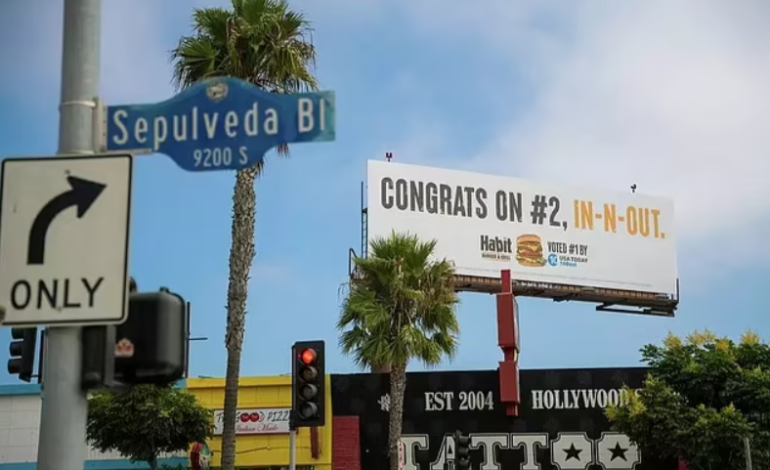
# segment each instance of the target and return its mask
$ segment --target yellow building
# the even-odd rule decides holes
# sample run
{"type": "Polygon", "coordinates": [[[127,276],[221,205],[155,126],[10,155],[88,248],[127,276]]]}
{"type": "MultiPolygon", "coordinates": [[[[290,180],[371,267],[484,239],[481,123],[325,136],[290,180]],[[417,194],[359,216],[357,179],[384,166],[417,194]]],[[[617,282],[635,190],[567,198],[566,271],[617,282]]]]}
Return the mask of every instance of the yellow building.
{"type": "MultiPolygon", "coordinates": [[[[238,399],[238,414],[236,426],[236,467],[251,469],[262,467],[289,467],[289,449],[288,418],[292,397],[290,377],[261,377],[259,378],[241,378],[238,399]]],[[[313,466],[316,470],[331,470],[332,458],[332,417],[331,394],[327,393],[325,398],[326,402],[326,425],[321,428],[300,428],[297,433],[297,467],[313,466]]],[[[220,467],[221,451],[221,418],[224,401],[225,379],[187,379],[186,388],[197,397],[200,403],[214,411],[215,436],[209,445],[214,454],[213,467],[220,467]]],[[[331,390],[330,377],[326,376],[326,389],[331,390]]]]}

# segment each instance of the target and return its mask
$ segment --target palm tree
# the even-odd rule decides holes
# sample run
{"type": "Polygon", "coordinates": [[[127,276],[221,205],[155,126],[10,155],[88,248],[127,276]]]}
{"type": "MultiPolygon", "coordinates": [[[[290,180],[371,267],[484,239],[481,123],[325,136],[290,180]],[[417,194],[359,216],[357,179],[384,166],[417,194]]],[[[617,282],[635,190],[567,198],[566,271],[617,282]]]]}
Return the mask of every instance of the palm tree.
{"type": "Polygon", "coordinates": [[[453,358],[457,349],[459,329],[455,308],[459,300],[453,284],[454,268],[447,260],[432,260],[437,241],[420,241],[415,235],[393,233],[390,237],[372,239],[368,258],[355,258],[355,272],[347,286],[347,297],[343,302],[341,315],[337,327],[341,330],[340,345],[345,354],[351,354],[358,365],[378,370],[390,367],[390,400],[389,443],[390,470],[398,470],[398,450],[402,429],[404,392],[406,387],[406,367],[414,358],[429,366],[439,365],[444,356],[453,358]]]}
{"type": "MultiPolygon", "coordinates": [[[[302,14],[291,10],[286,0],[232,0],[232,10],[217,8],[195,9],[193,16],[194,29],[192,35],[183,37],[170,55],[174,66],[173,78],[178,90],[205,79],[222,76],[229,76],[245,80],[269,92],[282,93],[294,93],[318,89],[313,72],[316,52],[312,42],[310,25],[302,14]]],[[[228,354],[225,392],[222,447],[222,470],[233,470],[235,463],[235,425],[241,357],[244,334],[249,275],[255,252],[256,193],[253,185],[264,168],[261,163],[255,167],[238,171],[236,175],[233,202],[232,239],[227,306],[227,329],[225,341],[228,354]]],[[[278,148],[279,155],[289,155],[285,145],[278,148]]]]}

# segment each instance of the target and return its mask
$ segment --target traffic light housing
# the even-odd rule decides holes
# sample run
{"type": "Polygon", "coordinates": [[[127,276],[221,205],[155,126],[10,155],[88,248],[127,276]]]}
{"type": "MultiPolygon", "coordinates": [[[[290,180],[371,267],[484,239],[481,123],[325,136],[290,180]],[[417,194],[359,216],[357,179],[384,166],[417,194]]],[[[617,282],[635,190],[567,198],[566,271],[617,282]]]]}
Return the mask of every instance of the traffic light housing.
{"type": "Polygon", "coordinates": [[[187,304],[182,297],[163,288],[156,292],[138,293],[134,279],[129,287],[129,316],[123,324],[115,325],[85,327],[82,334],[83,354],[81,370],[81,389],[88,390],[103,388],[118,388],[139,384],[150,384],[163,385],[175,382],[185,375],[188,356],[187,351],[188,345],[187,304]]]}
{"type": "Polygon", "coordinates": [[[454,436],[455,442],[455,468],[458,470],[470,470],[470,465],[469,453],[470,451],[470,436],[464,435],[460,430],[456,431],[454,436]]]}
{"type": "Polygon", "coordinates": [[[8,373],[12,375],[18,375],[20,380],[30,383],[34,371],[34,367],[36,351],[37,333],[37,328],[11,328],[11,334],[13,341],[10,342],[9,348],[10,358],[7,365],[8,373]]]}
{"type": "Polygon", "coordinates": [[[293,428],[306,427],[319,427],[325,425],[325,397],[326,393],[325,364],[325,341],[304,341],[295,343],[292,348],[292,390],[293,394],[292,407],[293,428]]]}
{"type": "Polygon", "coordinates": [[[118,381],[128,384],[150,384],[163,385],[173,383],[183,378],[186,371],[187,351],[188,346],[187,303],[181,296],[164,288],[155,292],[131,293],[129,303],[129,317],[123,324],[117,325],[114,345],[115,365],[115,376],[118,381]]]}

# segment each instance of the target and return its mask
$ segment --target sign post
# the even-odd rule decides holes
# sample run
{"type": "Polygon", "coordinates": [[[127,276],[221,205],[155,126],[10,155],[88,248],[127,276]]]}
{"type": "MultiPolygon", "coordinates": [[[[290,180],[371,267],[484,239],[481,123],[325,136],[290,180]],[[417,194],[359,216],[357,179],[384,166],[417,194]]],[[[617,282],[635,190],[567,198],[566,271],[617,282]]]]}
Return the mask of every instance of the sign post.
{"type": "Polygon", "coordinates": [[[151,104],[108,106],[104,115],[105,139],[102,143],[102,150],[113,152],[160,153],[167,155],[181,168],[188,171],[238,170],[252,167],[262,161],[266,152],[272,148],[283,144],[330,141],[335,140],[335,94],[328,91],[287,95],[268,93],[249,83],[235,78],[223,77],[206,80],[188,88],[167,101],[151,104]]]}
{"type": "MultiPolygon", "coordinates": [[[[80,366],[82,359],[81,328],[73,327],[48,328],[46,342],[45,395],[42,401],[37,464],[39,470],[83,470],[86,454],[86,442],[87,396],[80,386],[80,366]]],[[[62,76],[59,129],[59,154],[93,154],[93,142],[95,98],[99,92],[99,85],[101,22],[101,0],[64,0],[62,76]]],[[[73,174],[68,176],[85,177],[73,174]]]]}

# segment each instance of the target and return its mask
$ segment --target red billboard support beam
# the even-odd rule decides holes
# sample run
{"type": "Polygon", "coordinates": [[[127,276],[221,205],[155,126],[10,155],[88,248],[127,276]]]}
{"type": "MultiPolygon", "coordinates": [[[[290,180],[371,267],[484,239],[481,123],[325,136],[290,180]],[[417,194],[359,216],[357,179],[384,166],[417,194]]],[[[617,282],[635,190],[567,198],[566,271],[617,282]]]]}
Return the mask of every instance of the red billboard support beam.
{"type": "Polygon", "coordinates": [[[511,274],[509,270],[501,270],[501,277],[502,285],[501,292],[497,294],[498,343],[504,354],[504,361],[499,363],[500,401],[506,405],[508,416],[518,417],[520,401],[520,390],[518,361],[519,351],[518,338],[519,340],[516,306],[512,290],[511,274]]]}

